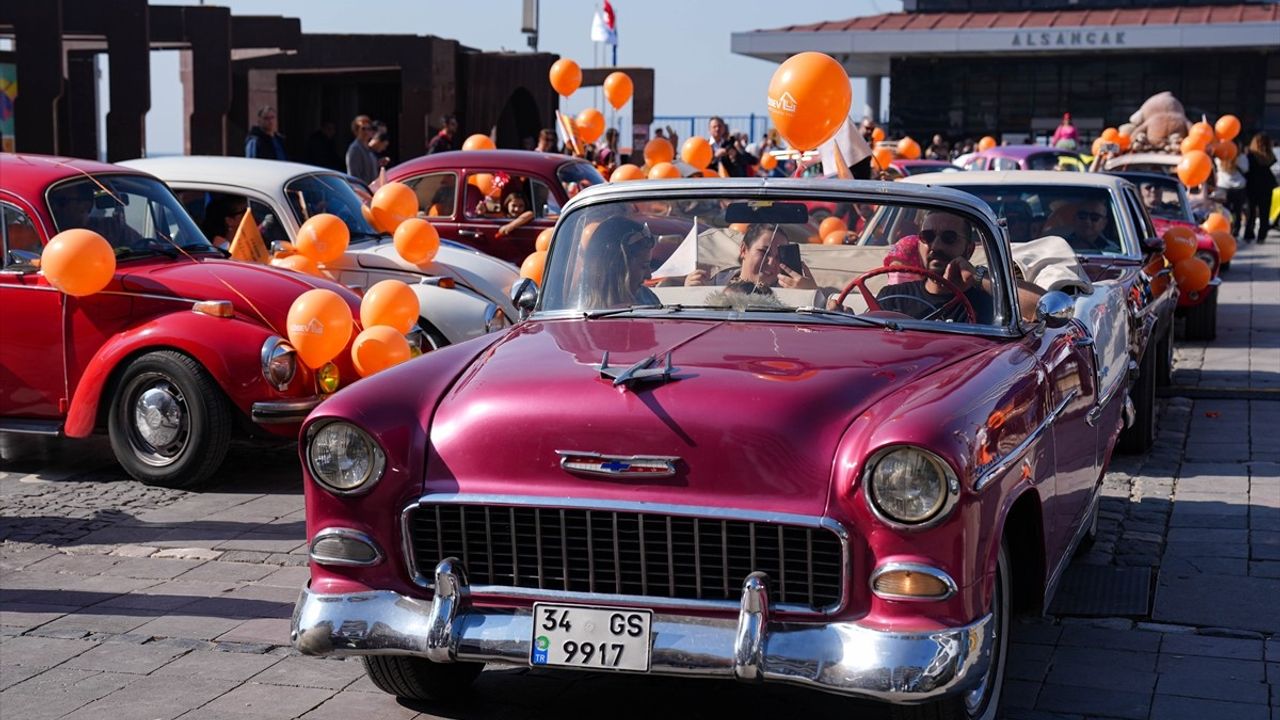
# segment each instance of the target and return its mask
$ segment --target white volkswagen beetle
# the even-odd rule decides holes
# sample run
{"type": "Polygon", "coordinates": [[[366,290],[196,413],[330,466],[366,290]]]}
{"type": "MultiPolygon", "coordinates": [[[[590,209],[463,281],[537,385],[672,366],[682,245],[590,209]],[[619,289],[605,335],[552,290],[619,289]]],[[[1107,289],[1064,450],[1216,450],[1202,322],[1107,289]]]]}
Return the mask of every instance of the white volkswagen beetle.
{"type": "Polygon", "coordinates": [[[370,192],[358,179],[332,170],[298,163],[216,156],[181,156],[124,161],[121,165],[151,174],[169,184],[210,239],[227,232],[215,207],[247,204],[267,244],[294,240],[301,224],[311,215],[325,211],[339,216],[351,229],[351,243],[343,258],[327,267],[341,283],[360,290],[386,278],[408,282],[419,299],[422,337],[432,348],[459,342],[508,325],[516,313],[507,294],[519,276],[516,266],[444,238],[433,262],[417,265],[400,258],[388,234],[377,232],[361,213],[362,196],[370,192]]]}

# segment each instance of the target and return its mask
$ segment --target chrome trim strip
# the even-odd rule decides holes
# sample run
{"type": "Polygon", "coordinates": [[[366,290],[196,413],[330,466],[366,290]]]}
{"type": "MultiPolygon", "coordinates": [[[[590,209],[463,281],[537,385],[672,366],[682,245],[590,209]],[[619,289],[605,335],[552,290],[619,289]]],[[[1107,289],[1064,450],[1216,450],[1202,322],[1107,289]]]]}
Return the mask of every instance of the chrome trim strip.
{"type": "Polygon", "coordinates": [[[1089,412],[1086,417],[1086,423],[1091,427],[1095,427],[1105,407],[1108,406],[1118,393],[1125,388],[1126,383],[1124,383],[1123,378],[1113,383],[1112,388],[1107,391],[1105,397],[1101,398],[1089,412]]]}
{"type": "Polygon", "coordinates": [[[308,556],[312,561],[322,565],[332,565],[366,567],[379,564],[386,558],[377,543],[367,534],[354,529],[342,527],[329,527],[317,532],[308,547],[308,556]],[[317,554],[314,548],[320,541],[331,537],[335,537],[358,541],[370,547],[374,553],[374,558],[369,561],[361,561],[317,554]]]}
{"type": "MultiPolygon", "coordinates": [[[[625,501],[609,501],[567,497],[456,493],[452,494],[427,494],[405,506],[400,513],[401,552],[412,581],[417,585],[429,589],[433,587],[416,563],[411,542],[410,515],[422,505],[447,504],[532,507],[536,509],[578,509],[674,515],[702,519],[747,521],[807,527],[833,532],[842,544],[840,601],[834,605],[816,611],[809,606],[797,604],[775,605],[778,610],[814,615],[831,616],[843,611],[850,599],[849,586],[853,573],[849,531],[839,521],[826,517],[739,509],[625,501]]],[[[589,602],[606,602],[685,609],[716,609],[737,607],[738,603],[731,601],[654,597],[656,596],[590,593],[556,590],[545,590],[497,585],[472,585],[473,592],[485,595],[499,595],[528,600],[567,599],[589,602]]],[[[540,534],[536,537],[539,581],[542,581],[540,522],[535,528],[540,534]]]]}
{"type": "Polygon", "coordinates": [[[873,572],[869,580],[869,586],[873,594],[884,599],[907,601],[938,601],[945,600],[955,595],[958,591],[958,586],[948,573],[934,567],[914,562],[891,562],[878,566],[873,572]],[[928,575],[940,581],[946,586],[947,590],[943,595],[929,596],[905,595],[878,591],[875,586],[876,580],[884,574],[895,571],[908,571],[928,575]]]}
{"type": "Polygon", "coordinates": [[[1026,438],[1005,455],[976,470],[975,474],[976,478],[973,487],[974,492],[979,492],[1016,463],[1057,419],[1065,410],[1069,403],[1079,395],[1079,389],[1073,388],[1067,395],[1026,438]]]}
{"type": "Polygon", "coordinates": [[[107,291],[105,290],[95,293],[99,295],[111,295],[129,297],[137,297],[165,301],[172,301],[190,304],[204,301],[198,299],[175,296],[168,296],[149,293],[118,291],[107,291]]]}
{"type": "Polygon", "coordinates": [[[937,454],[919,446],[903,444],[882,447],[870,456],[864,464],[860,479],[865,503],[876,518],[886,525],[903,531],[916,531],[934,527],[946,519],[956,506],[959,496],[959,482],[954,470],[949,463],[937,454]],[[884,456],[904,448],[915,450],[931,457],[946,473],[947,495],[941,508],[932,516],[918,523],[907,523],[891,518],[880,509],[872,497],[871,484],[871,476],[879,462],[884,456]]]}
{"type": "Polygon", "coordinates": [[[24,421],[20,419],[0,420],[0,432],[31,435],[56,437],[62,434],[62,423],[58,421],[24,421]]]}
{"type": "Polygon", "coordinates": [[[681,459],[677,456],[635,455],[626,456],[620,455],[608,455],[590,451],[554,450],[560,458],[560,468],[571,474],[600,477],[617,478],[633,477],[638,478],[661,478],[670,477],[675,474],[675,463],[681,459]],[[612,462],[639,465],[643,467],[652,467],[661,468],[652,471],[629,473],[624,470],[612,471],[602,467],[612,462]],[[570,462],[575,458],[588,458],[602,460],[601,468],[578,467],[578,463],[570,462]]]}
{"type": "Polygon", "coordinates": [[[251,419],[257,424],[278,424],[301,423],[323,399],[319,397],[310,397],[298,400],[274,401],[262,401],[253,403],[251,407],[251,419]]]}

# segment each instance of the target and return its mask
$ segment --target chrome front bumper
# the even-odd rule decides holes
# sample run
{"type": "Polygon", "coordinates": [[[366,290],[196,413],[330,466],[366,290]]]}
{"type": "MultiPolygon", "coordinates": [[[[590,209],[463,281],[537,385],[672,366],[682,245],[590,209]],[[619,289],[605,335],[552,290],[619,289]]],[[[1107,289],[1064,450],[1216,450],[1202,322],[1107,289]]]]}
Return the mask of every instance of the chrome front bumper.
{"type": "Polygon", "coordinates": [[[295,400],[254,402],[251,408],[251,420],[258,424],[300,424],[324,398],[318,397],[309,397],[295,400]]]}
{"type": "MultiPolygon", "coordinates": [[[[719,619],[653,612],[651,670],[653,674],[790,683],[824,691],[897,703],[915,703],[971,689],[986,674],[994,641],[992,615],[967,626],[920,632],[891,632],[845,621],[775,622],[770,619],[766,589],[768,578],[762,573],[753,573],[745,580],[737,619],[719,619]]],[[[293,615],[290,639],[306,655],[352,655],[397,654],[416,655],[435,662],[471,661],[529,665],[533,627],[531,609],[473,606],[461,564],[449,558],[435,568],[435,600],[420,600],[389,591],[326,595],[303,589],[293,615]]]]}

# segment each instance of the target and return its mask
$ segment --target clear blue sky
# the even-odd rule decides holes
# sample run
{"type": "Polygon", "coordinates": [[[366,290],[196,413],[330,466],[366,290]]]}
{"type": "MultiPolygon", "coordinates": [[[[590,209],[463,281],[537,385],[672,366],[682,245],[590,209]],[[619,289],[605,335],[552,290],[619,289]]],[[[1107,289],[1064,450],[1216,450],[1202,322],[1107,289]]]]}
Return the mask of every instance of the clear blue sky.
{"type": "MultiPolygon", "coordinates": [[[[618,64],[655,68],[655,115],[765,114],[765,91],[776,64],[730,53],[730,33],[902,10],[900,0],[729,0],[721,2],[680,0],[612,0],[619,31],[618,64]]],[[[402,33],[445,37],[482,50],[527,50],[526,36],[520,32],[522,0],[487,0],[468,2],[429,0],[382,0],[372,3],[338,2],[334,0],[224,0],[204,3],[229,6],[234,14],[298,16],[304,33],[402,33]]],[[[148,154],[172,154],[182,152],[182,99],[177,52],[152,52],[152,109],[147,118],[148,154]]],[[[587,68],[595,63],[589,33],[593,12],[600,0],[541,0],[539,50],[572,58],[587,68]]],[[[608,105],[585,88],[561,103],[561,109],[572,114],[592,105],[604,108],[608,105]]],[[[853,112],[860,113],[864,98],[864,82],[854,80],[853,112]]],[[[199,4],[193,0],[150,0],[155,4],[199,4]]],[[[101,95],[104,104],[108,98],[105,83],[101,95]]]]}

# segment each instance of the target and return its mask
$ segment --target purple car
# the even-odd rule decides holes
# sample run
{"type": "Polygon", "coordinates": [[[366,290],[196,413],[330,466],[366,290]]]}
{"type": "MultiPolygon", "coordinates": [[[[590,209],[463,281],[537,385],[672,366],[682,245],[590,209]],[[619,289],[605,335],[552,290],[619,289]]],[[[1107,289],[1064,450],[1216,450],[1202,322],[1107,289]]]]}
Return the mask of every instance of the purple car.
{"type": "Polygon", "coordinates": [[[1044,170],[1083,171],[1087,169],[1079,155],[1073,152],[1037,145],[1006,145],[975,153],[962,163],[963,170],[992,170],[997,171],[1020,170],[1044,170]]]}

